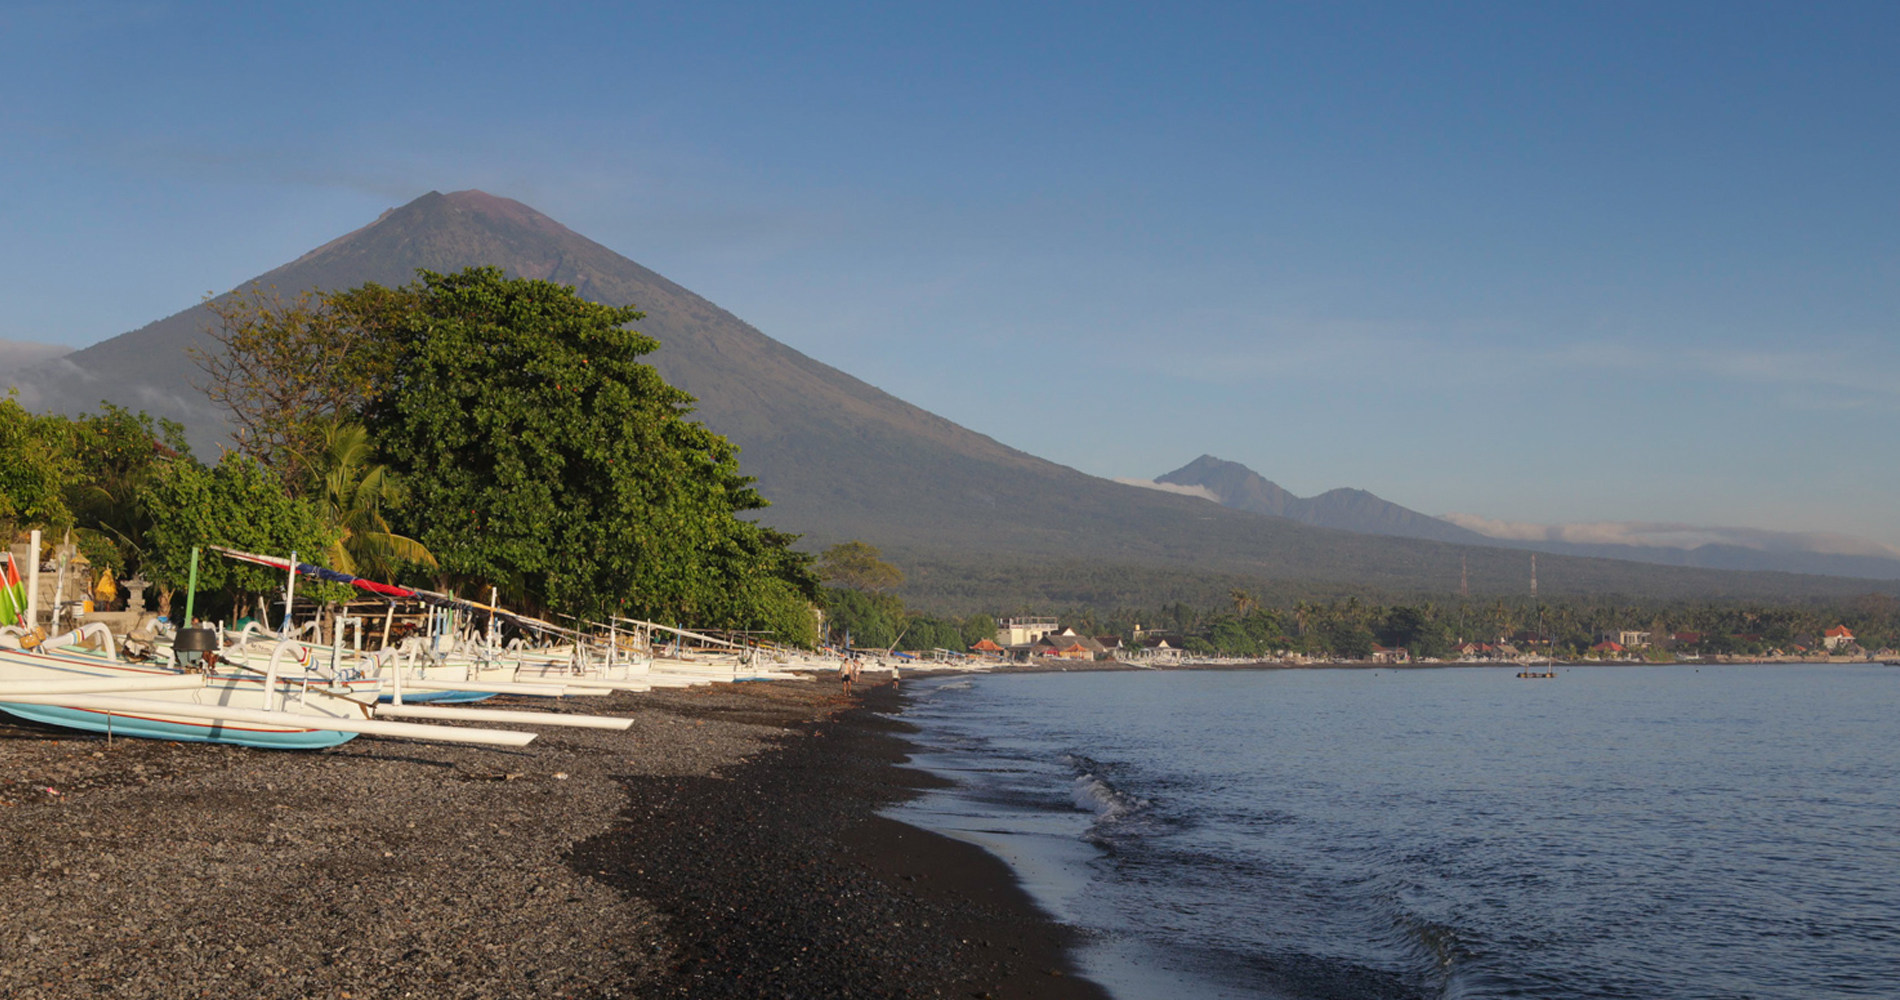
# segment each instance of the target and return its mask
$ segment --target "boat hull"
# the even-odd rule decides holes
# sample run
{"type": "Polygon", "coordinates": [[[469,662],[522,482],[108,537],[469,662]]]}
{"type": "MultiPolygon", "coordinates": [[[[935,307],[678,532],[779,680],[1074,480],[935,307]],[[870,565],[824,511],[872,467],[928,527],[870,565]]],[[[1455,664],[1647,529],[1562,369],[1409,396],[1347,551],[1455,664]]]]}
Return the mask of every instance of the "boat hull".
{"type": "Polygon", "coordinates": [[[261,748],[307,750],[335,747],[353,738],[357,734],[337,731],[279,729],[203,719],[166,718],[161,715],[143,716],[46,705],[35,705],[0,702],[0,710],[17,717],[45,725],[109,735],[193,742],[223,743],[261,748]]]}

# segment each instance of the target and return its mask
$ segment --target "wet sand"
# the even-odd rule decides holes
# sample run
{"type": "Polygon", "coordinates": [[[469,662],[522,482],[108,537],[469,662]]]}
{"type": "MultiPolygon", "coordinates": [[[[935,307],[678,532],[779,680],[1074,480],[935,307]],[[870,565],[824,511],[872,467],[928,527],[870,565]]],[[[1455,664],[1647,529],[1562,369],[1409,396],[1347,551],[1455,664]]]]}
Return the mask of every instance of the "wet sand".
{"type": "Polygon", "coordinates": [[[1066,962],[1067,931],[1038,912],[1003,863],[979,849],[874,815],[931,778],[902,766],[902,725],[876,713],[899,704],[889,685],[874,684],[849,701],[825,681],[753,683],[575,701],[567,710],[629,716],[631,731],[549,730],[527,749],[502,751],[360,738],[328,752],[298,753],[88,736],[0,723],[0,995],[13,998],[396,997],[1106,997],[1066,962]]]}

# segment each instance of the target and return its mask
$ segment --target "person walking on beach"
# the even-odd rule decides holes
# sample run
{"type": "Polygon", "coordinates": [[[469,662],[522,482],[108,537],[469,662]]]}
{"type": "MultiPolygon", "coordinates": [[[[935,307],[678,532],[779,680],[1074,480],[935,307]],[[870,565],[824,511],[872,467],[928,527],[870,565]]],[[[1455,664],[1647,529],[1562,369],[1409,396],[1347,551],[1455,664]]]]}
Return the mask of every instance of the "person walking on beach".
{"type": "Polygon", "coordinates": [[[840,668],[840,672],[843,694],[847,697],[851,694],[852,684],[856,674],[857,662],[854,658],[843,662],[840,668]]]}

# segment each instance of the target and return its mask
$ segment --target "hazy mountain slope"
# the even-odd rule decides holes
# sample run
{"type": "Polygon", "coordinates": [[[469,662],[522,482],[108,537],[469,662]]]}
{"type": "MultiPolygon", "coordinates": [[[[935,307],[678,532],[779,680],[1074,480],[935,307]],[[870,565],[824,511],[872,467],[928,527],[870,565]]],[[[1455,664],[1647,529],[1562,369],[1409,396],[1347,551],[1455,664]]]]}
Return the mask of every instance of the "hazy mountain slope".
{"type": "MultiPolygon", "coordinates": [[[[742,464],[775,503],[764,518],[821,544],[860,536],[907,560],[967,579],[1053,573],[1068,579],[1107,567],[1170,567],[1250,578],[1295,579],[1409,591],[1455,588],[1461,555],[1470,561],[1474,589],[1518,590],[1525,576],[1524,554],[1494,547],[1461,549],[1434,541],[1329,531],[1182,496],[1113,483],[1028,455],[935,416],[767,337],[714,304],[519,203],[477,192],[426,195],[255,280],[283,291],[408,282],[418,267],[446,272],[477,264],[497,264],[516,274],[565,282],[597,302],[638,305],[648,315],[638,326],[663,344],[652,360],[667,378],[699,397],[698,417],[742,446],[742,464]]],[[[25,373],[30,405],[76,412],[104,398],[185,421],[205,443],[221,435],[219,419],[190,385],[197,375],[183,351],[201,340],[212,317],[196,307],[25,373]]],[[[1662,595],[1839,594],[1860,587],[1845,581],[1554,558],[1542,571],[1548,592],[1603,591],[1662,595]]],[[[1318,510],[1357,511],[1358,524],[1380,520],[1364,496],[1349,495],[1318,503],[1318,510]]]]}
{"type": "Polygon", "coordinates": [[[1299,498],[1241,464],[1204,455],[1180,469],[1157,478],[1156,482],[1204,488],[1230,508],[1284,517],[1319,526],[1360,533],[1435,540],[1459,544],[1511,548],[1560,555],[1711,569],[1826,575],[1888,581],[1900,579],[1900,561],[1876,556],[1758,549],[1729,544],[1711,544],[1690,548],[1495,538],[1394,504],[1360,489],[1335,489],[1310,499],[1299,498]]]}
{"type": "Polygon", "coordinates": [[[1900,580],[1900,560],[1869,555],[1758,549],[1732,544],[1708,544],[1691,548],[1543,541],[1492,540],[1496,544],[1555,554],[1724,570],[1786,572],[1889,581],[1900,580]]]}

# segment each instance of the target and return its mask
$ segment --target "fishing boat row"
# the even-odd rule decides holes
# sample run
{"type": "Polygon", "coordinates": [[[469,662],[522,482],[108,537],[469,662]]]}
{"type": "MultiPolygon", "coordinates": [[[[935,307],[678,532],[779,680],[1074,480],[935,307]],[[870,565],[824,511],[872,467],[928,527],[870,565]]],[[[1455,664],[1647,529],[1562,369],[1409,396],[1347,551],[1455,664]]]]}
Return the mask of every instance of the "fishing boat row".
{"type": "Polygon", "coordinates": [[[152,615],[122,639],[97,621],[47,635],[30,609],[0,627],[0,712],[47,725],[115,736],[213,742],[282,749],[322,749],[362,735],[502,747],[523,747],[541,727],[629,728],[631,719],[561,710],[497,709],[478,704],[499,695],[548,700],[549,707],[578,698],[734,681],[805,678],[791,654],[674,626],[629,619],[561,625],[447,595],[367,581],[308,563],[220,548],[218,555],[281,569],[286,575],[285,618],[276,630],[252,619],[239,627],[193,622],[189,600],[183,627],[152,615]],[[386,597],[418,600],[432,609],[423,632],[391,642],[386,618],[380,642],[366,636],[363,618],[333,618],[326,636],[313,619],[298,626],[289,616],[299,575],[352,585],[386,597]]]}

